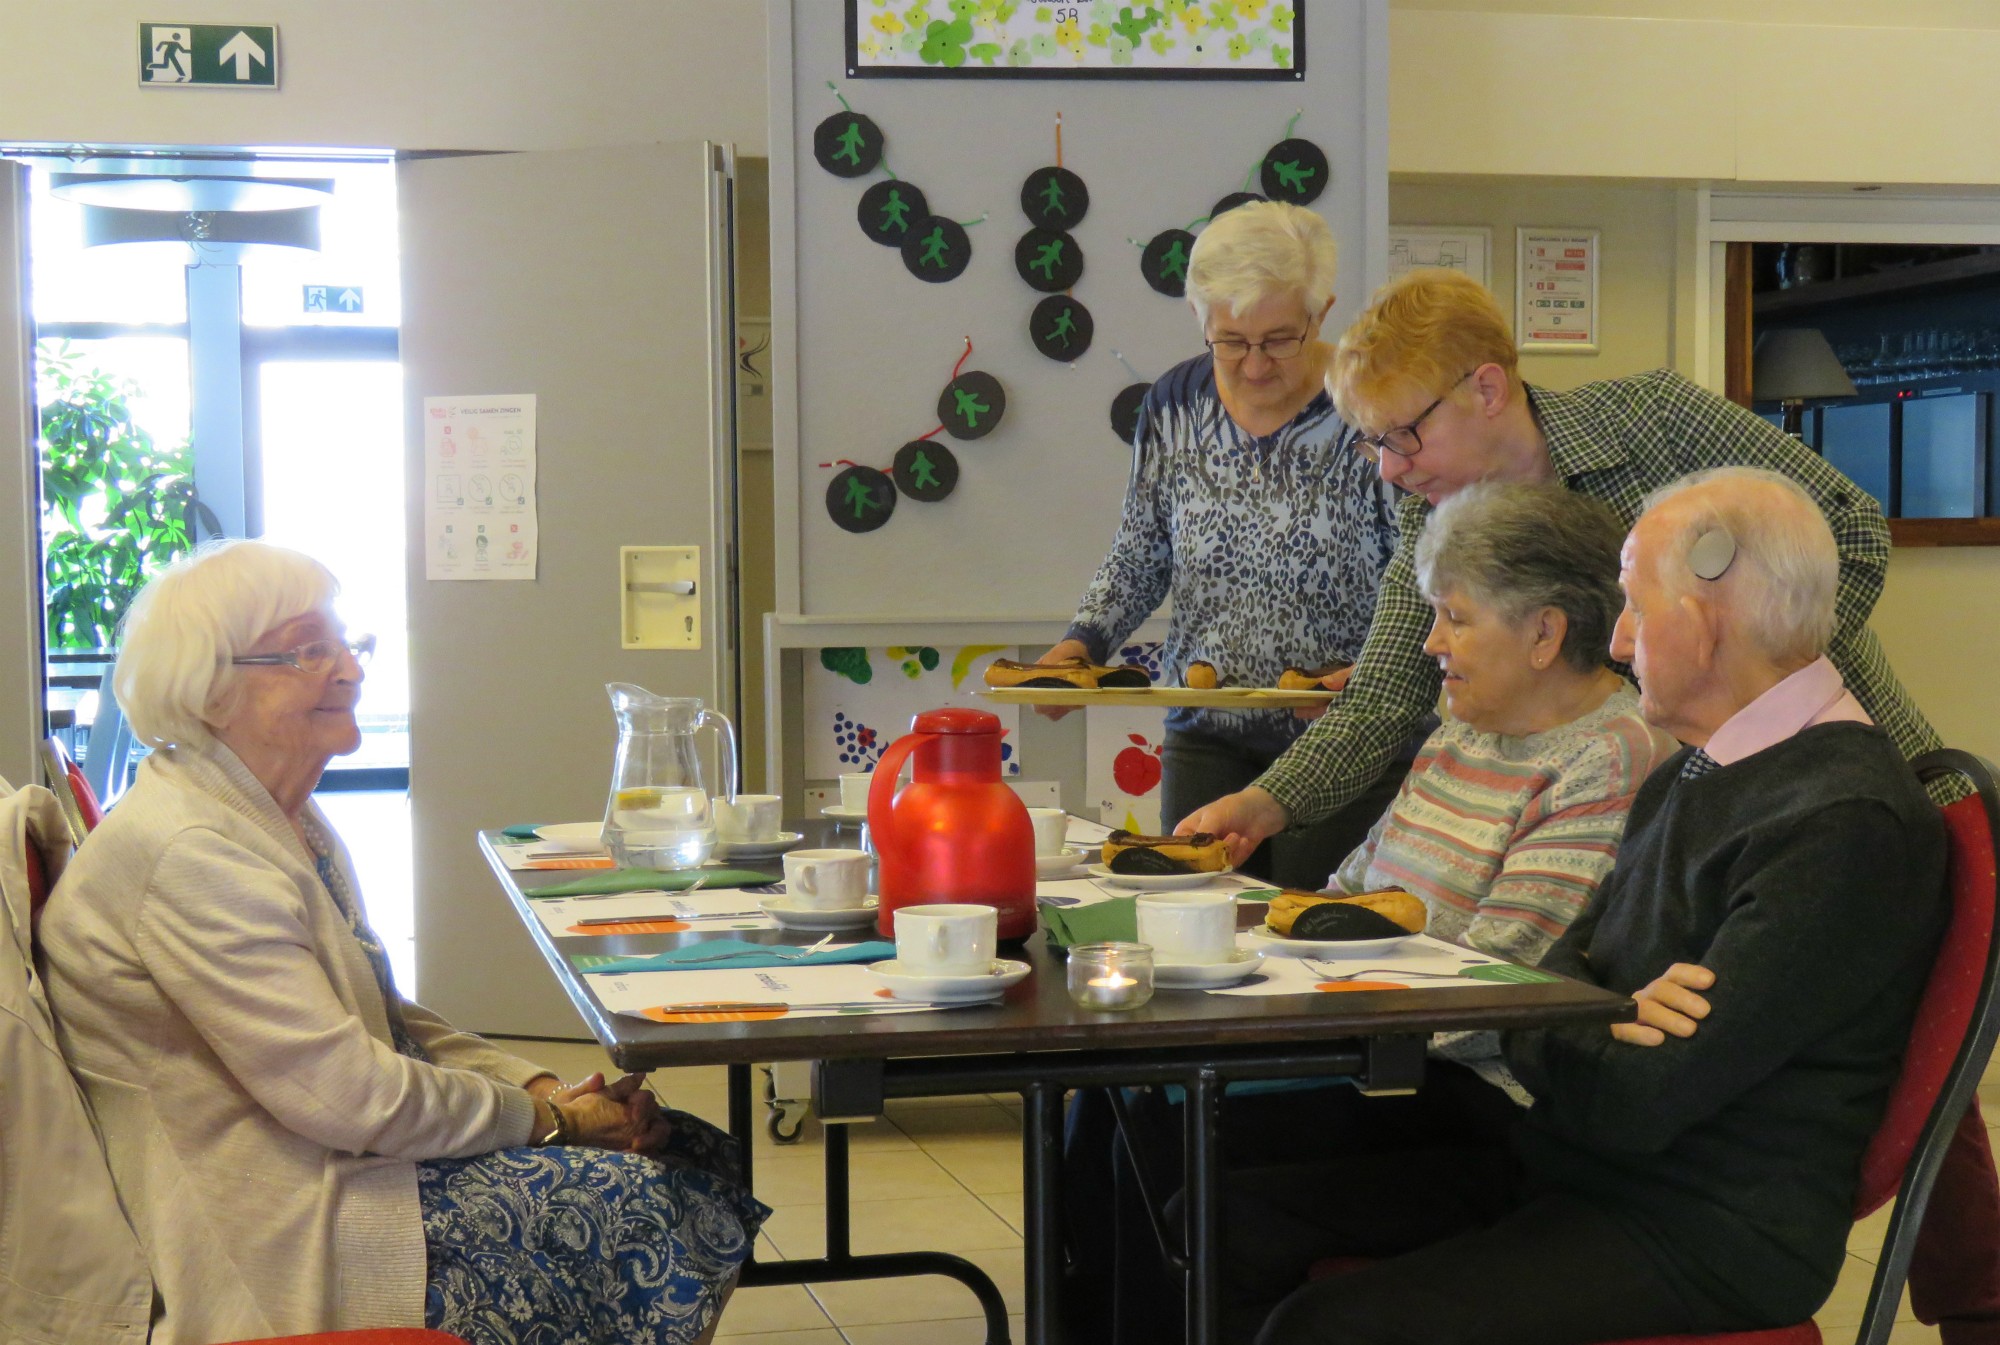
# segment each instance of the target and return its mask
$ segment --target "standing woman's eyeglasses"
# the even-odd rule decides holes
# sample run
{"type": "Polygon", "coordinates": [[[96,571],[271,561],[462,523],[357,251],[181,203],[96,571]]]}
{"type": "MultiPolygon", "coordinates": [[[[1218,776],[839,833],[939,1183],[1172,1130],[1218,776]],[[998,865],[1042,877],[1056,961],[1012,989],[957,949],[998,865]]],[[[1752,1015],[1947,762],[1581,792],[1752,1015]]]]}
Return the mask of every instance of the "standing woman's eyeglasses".
{"type": "Polygon", "coordinates": [[[333,669],[344,652],[352,655],[358,666],[366,667],[376,649],[376,637],[370,633],[344,640],[321,640],[310,642],[280,653],[234,657],[229,661],[236,666],[289,666],[309,675],[321,675],[333,669]]]}
{"type": "Polygon", "coordinates": [[[1476,368],[1464,373],[1410,422],[1372,436],[1358,436],[1354,442],[1356,450],[1371,462],[1380,463],[1384,451],[1405,458],[1414,458],[1422,449],[1419,427],[1459,386],[1476,372],[1476,368]]]}

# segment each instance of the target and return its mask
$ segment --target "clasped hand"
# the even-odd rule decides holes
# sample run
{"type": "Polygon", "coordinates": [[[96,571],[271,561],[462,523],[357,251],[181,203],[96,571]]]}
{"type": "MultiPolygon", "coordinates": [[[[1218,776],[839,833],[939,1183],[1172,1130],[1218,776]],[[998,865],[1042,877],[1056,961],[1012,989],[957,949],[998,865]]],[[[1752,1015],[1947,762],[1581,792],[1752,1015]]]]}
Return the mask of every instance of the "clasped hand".
{"type": "Polygon", "coordinates": [[[1684,1038],[1693,1036],[1701,1022],[1710,1013],[1710,1003],[1700,992],[1711,989],[1716,979],[1713,971],[1698,964],[1674,963],[1660,976],[1632,995],[1637,1007],[1637,1022],[1613,1024],[1610,1030],[1615,1039],[1628,1044],[1651,1047],[1662,1045],[1669,1036],[1684,1038]]]}
{"type": "Polygon", "coordinates": [[[645,1075],[631,1072],[607,1084],[602,1073],[594,1073],[576,1084],[548,1087],[540,1090],[547,1101],[560,1108],[572,1131],[576,1143],[618,1151],[659,1154],[671,1134],[672,1124],[661,1112],[657,1098],[643,1086],[645,1075]]]}

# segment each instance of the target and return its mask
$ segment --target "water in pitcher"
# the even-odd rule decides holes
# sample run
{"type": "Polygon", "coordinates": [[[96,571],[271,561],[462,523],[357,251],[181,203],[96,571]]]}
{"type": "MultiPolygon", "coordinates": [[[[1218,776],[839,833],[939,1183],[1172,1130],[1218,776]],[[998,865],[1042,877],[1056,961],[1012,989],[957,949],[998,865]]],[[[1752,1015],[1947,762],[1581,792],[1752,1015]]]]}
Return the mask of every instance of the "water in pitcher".
{"type": "Polygon", "coordinates": [[[699,788],[636,787],[615,792],[606,833],[614,859],[620,866],[668,870],[695,868],[707,861],[716,839],[706,796],[699,788]]]}

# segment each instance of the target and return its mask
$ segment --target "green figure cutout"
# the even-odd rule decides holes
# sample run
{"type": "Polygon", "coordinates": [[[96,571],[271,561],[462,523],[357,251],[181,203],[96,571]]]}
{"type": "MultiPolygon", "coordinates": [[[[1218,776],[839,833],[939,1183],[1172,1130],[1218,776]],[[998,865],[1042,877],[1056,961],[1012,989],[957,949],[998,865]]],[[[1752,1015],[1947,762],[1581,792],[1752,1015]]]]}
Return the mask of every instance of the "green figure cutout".
{"type": "Polygon", "coordinates": [[[908,227],[908,204],[902,198],[898,189],[892,188],[882,211],[881,231],[886,233],[892,230],[901,231],[908,227]]]}
{"type": "Polygon", "coordinates": [[[1063,348],[1068,348],[1072,343],[1069,335],[1077,329],[1073,317],[1073,310],[1065,307],[1050,332],[1047,339],[1052,343],[1060,337],[1063,348]]]}
{"type": "Polygon", "coordinates": [[[846,503],[851,507],[857,520],[863,518],[867,509],[880,507],[867,486],[859,476],[850,478],[846,490],[846,503]]]}
{"type": "Polygon", "coordinates": [[[1052,175],[1047,180],[1040,194],[1043,198],[1045,215],[1056,214],[1059,218],[1067,212],[1063,199],[1064,191],[1059,179],[1052,175]]]}
{"type": "Polygon", "coordinates": [[[1063,240],[1059,238],[1044,245],[1029,264],[1030,270],[1039,270],[1044,279],[1052,279],[1054,267],[1060,262],[1063,248],[1063,240]]]}
{"type": "Polygon", "coordinates": [[[925,453],[920,450],[912,461],[912,484],[915,490],[923,490],[937,487],[940,483],[934,471],[934,465],[925,453]]]}
{"type": "Polygon", "coordinates": [[[923,241],[923,249],[919,259],[920,265],[937,267],[941,269],[946,267],[948,246],[944,236],[942,225],[937,225],[923,241]]]}
{"type": "Polygon", "coordinates": [[[1161,259],[1160,270],[1163,279],[1186,279],[1187,254],[1181,241],[1176,239],[1161,259]]]}
{"type": "Polygon", "coordinates": [[[1295,191],[1303,191],[1307,187],[1309,179],[1316,175],[1316,169],[1308,167],[1302,168],[1298,160],[1273,162],[1271,166],[1275,175],[1284,186],[1295,191]]]}
{"type": "Polygon", "coordinates": [[[849,123],[839,137],[839,147],[831,157],[835,159],[845,159],[856,167],[860,165],[860,150],[865,138],[859,123],[849,123]]]}
{"type": "Polygon", "coordinates": [[[991,408],[974,394],[961,389],[953,389],[955,412],[964,419],[968,429],[977,429],[979,424],[979,415],[987,413],[991,408]]]}

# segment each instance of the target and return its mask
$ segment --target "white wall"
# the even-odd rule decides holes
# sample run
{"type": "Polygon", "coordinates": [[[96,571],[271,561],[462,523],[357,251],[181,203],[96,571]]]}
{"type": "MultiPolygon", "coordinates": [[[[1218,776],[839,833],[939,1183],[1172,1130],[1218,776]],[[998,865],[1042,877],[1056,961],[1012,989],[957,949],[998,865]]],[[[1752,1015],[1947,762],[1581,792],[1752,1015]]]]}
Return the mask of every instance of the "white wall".
{"type": "Polygon", "coordinates": [[[132,0],[0,0],[0,141],[19,142],[371,147],[406,149],[543,149],[705,138],[733,142],[744,153],[763,154],[766,139],[764,7],[760,0],[339,0],[188,0],[164,6],[132,0]],[[164,17],[179,21],[277,23],[283,58],[278,91],[142,90],[137,83],[138,24],[164,17]]]}

